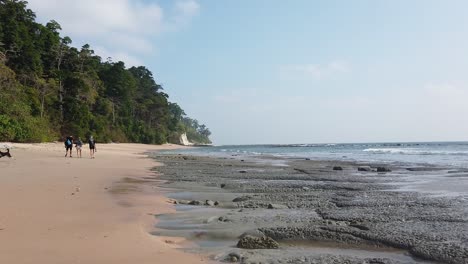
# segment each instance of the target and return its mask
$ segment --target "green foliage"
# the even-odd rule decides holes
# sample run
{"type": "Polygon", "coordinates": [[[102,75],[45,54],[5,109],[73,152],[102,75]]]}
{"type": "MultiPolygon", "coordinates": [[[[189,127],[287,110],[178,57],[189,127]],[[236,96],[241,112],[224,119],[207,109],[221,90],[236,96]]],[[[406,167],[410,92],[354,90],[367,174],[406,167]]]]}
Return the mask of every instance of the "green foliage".
{"type": "Polygon", "coordinates": [[[0,114],[0,139],[3,141],[26,142],[38,142],[49,141],[54,140],[57,136],[50,128],[48,123],[45,120],[29,116],[22,117],[18,119],[14,119],[6,115],[0,114]]]}
{"type": "Polygon", "coordinates": [[[190,117],[183,117],[182,119],[182,123],[185,129],[186,134],[189,141],[194,143],[201,144],[210,144],[212,143],[208,137],[212,134],[211,133],[208,128],[204,125],[199,125],[199,123],[197,120],[189,118],[190,117]]]}
{"type": "Polygon", "coordinates": [[[102,61],[87,44],[80,49],[70,46],[72,39],[60,36],[61,25],[53,20],[44,25],[35,22],[35,13],[26,8],[27,2],[18,0],[0,0],[0,141],[35,142],[56,140],[69,135],[85,138],[91,134],[100,142],[138,142],[156,144],[168,142],[177,142],[181,133],[187,133],[189,140],[198,143],[209,143],[209,129],[186,116],[184,112],[177,104],[169,102],[168,95],[163,92],[163,88],[155,81],[152,72],[143,66],[126,69],[124,62],[102,61]]]}

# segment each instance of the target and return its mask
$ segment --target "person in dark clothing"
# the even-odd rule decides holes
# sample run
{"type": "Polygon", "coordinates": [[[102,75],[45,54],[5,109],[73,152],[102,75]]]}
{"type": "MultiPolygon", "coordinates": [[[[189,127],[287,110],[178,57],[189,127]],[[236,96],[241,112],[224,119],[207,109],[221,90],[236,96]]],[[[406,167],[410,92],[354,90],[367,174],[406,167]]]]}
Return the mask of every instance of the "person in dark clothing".
{"type": "Polygon", "coordinates": [[[67,157],[69,151],[70,157],[72,157],[73,140],[73,136],[68,136],[65,140],[64,145],[65,143],[66,152],[65,157],[67,157]]]}
{"type": "Polygon", "coordinates": [[[90,156],[93,160],[95,157],[95,152],[97,152],[96,145],[96,143],[92,135],[89,138],[88,142],[90,150],[90,156]]]}

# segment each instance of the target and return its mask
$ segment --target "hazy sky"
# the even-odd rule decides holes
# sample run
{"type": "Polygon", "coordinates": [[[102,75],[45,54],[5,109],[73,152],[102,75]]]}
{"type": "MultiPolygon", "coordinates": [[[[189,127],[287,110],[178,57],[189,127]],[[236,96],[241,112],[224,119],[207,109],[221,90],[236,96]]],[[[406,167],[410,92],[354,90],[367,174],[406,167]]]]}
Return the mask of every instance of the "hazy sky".
{"type": "Polygon", "coordinates": [[[122,60],[129,66],[142,64],[152,70],[158,83],[162,83],[172,100],[181,105],[188,115],[207,125],[213,133],[212,138],[215,144],[352,142],[468,140],[468,5],[468,1],[415,1],[329,1],[295,0],[291,1],[257,0],[184,0],[178,1],[134,0],[29,0],[30,6],[36,13],[39,21],[57,20],[62,26],[64,35],[70,35],[76,47],[88,42],[102,58],[113,57],[113,61],[122,60]]]}

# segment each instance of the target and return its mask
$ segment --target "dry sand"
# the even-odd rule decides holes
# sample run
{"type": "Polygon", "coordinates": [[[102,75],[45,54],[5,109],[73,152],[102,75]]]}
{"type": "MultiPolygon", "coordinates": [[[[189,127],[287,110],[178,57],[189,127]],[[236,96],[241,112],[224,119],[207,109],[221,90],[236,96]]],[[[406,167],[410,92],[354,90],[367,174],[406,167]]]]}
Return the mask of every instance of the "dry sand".
{"type": "Polygon", "coordinates": [[[76,158],[76,153],[74,148],[73,158],[65,158],[63,143],[49,144],[13,144],[12,159],[0,158],[0,263],[10,264],[99,263],[125,264],[166,263],[208,263],[208,259],[202,256],[185,253],[176,249],[186,242],[178,238],[168,238],[152,236],[147,232],[152,231],[155,219],[153,214],[170,213],[175,211],[168,201],[154,186],[137,184],[144,177],[151,176],[150,168],[157,164],[140,153],[149,150],[176,148],[175,145],[156,146],[136,144],[105,144],[97,145],[96,159],[89,159],[89,150],[84,145],[83,158],[76,158]]]}

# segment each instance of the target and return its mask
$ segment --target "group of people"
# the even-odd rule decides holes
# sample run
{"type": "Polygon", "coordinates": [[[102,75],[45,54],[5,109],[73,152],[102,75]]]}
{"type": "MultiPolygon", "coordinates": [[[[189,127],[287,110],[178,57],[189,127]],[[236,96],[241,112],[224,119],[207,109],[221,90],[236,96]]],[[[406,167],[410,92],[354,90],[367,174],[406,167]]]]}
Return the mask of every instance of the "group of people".
{"type": "MultiPolygon", "coordinates": [[[[66,152],[65,157],[69,156],[72,157],[72,154],[73,144],[75,144],[76,151],[77,157],[81,158],[82,157],[81,152],[82,152],[83,142],[79,136],[77,140],[74,140],[73,136],[68,136],[65,140],[65,144],[66,152]]],[[[90,158],[94,159],[95,157],[96,147],[96,143],[92,135],[88,138],[88,143],[90,151],[90,158]]]]}

